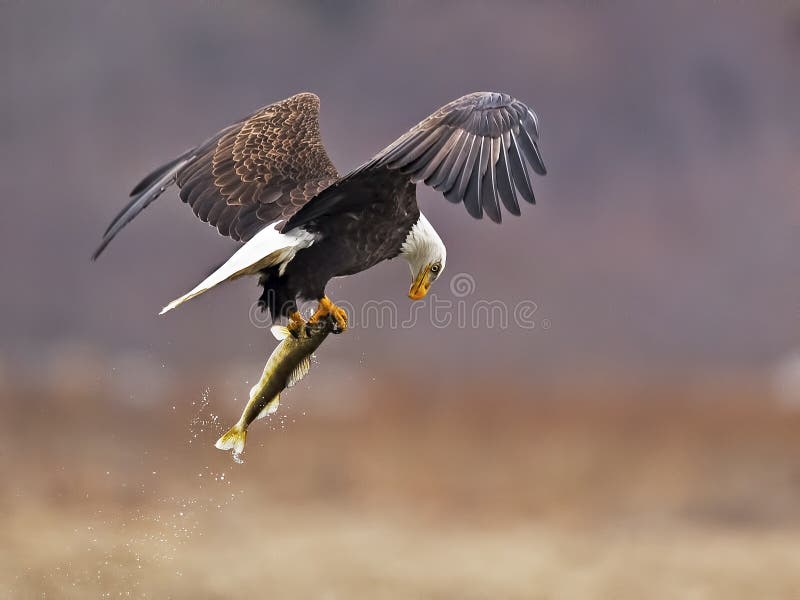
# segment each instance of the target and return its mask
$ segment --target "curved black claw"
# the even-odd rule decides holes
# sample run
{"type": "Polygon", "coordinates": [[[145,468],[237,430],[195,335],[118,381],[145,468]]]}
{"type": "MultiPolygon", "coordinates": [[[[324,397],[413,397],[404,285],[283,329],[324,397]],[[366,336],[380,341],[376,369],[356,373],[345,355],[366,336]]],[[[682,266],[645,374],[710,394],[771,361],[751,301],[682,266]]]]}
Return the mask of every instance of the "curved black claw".
{"type": "Polygon", "coordinates": [[[333,312],[331,316],[333,320],[333,333],[337,334],[342,333],[348,328],[348,321],[349,319],[347,313],[342,309],[337,306],[335,312],[333,312]]]}
{"type": "Polygon", "coordinates": [[[309,337],[329,327],[332,334],[340,334],[345,331],[333,315],[327,315],[324,319],[324,321],[309,321],[305,326],[305,334],[309,337]]]}

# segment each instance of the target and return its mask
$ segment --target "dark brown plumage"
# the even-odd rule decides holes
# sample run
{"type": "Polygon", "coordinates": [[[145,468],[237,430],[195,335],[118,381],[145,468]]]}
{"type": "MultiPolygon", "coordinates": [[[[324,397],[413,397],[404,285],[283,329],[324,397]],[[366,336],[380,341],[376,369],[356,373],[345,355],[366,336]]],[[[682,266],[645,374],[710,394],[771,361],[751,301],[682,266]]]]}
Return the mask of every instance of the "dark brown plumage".
{"type": "Polygon", "coordinates": [[[120,230],[170,185],[175,184],[180,188],[180,196],[200,219],[216,227],[221,234],[239,241],[247,241],[266,224],[288,218],[309,200],[338,179],[338,173],[327,155],[321,140],[319,128],[319,97],[310,93],[302,93],[263,108],[223,130],[199,146],[190,150],[147,176],[131,192],[132,201],[109,226],[93,258],[97,257],[120,230]]]}
{"type": "Polygon", "coordinates": [[[443,193],[450,202],[463,204],[470,215],[479,219],[485,214],[495,222],[502,221],[501,205],[511,214],[520,215],[519,195],[528,203],[536,203],[525,163],[540,175],[546,173],[538,146],[539,132],[537,116],[527,106],[504,93],[482,92],[467,95],[445,105],[354,171],[340,178],[321,141],[319,127],[319,99],[312,93],[301,93],[258,110],[151,173],[132,190],[130,202],[110,224],[92,258],[97,258],[114,236],[143,209],[174,183],[180,188],[180,196],[200,219],[211,224],[222,234],[245,243],[268,224],[287,234],[300,232],[313,238],[313,243],[298,250],[284,262],[263,267],[261,280],[267,294],[274,291],[272,300],[261,297],[276,317],[295,307],[295,297],[321,297],[329,278],[356,273],[399,254],[404,241],[420,216],[416,201],[415,184],[422,182],[443,193]]]}
{"type": "Polygon", "coordinates": [[[453,203],[463,202],[470,215],[478,219],[485,213],[495,222],[501,221],[498,198],[513,215],[520,215],[516,190],[530,203],[536,203],[525,165],[525,159],[537,174],[544,175],[546,171],[538,146],[538,119],[528,107],[507,94],[486,92],[477,92],[462,97],[442,107],[364,164],[318,195],[289,221],[285,230],[298,226],[331,209],[331,204],[348,201],[348,195],[337,193],[337,189],[345,185],[351,188],[376,176],[384,170],[399,171],[414,183],[423,182],[441,192],[453,203]]]}

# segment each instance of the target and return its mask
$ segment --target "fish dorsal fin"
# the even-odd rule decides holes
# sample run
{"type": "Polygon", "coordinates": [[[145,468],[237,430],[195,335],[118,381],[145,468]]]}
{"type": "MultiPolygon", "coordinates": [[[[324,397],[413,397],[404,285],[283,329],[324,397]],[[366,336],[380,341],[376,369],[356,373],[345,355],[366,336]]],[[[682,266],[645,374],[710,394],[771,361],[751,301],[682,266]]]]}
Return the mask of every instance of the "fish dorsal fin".
{"type": "Polygon", "coordinates": [[[276,325],[272,326],[270,330],[275,339],[279,341],[282,341],[287,338],[290,334],[289,329],[284,326],[276,325]]]}
{"type": "Polygon", "coordinates": [[[261,419],[269,415],[274,413],[278,410],[280,399],[280,394],[278,394],[265,406],[257,416],[255,420],[261,419]]]}
{"type": "Polygon", "coordinates": [[[310,366],[310,357],[305,357],[298,365],[290,375],[287,381],[287,387],[292,387],[302,379],[309,372],[310,366]]]}

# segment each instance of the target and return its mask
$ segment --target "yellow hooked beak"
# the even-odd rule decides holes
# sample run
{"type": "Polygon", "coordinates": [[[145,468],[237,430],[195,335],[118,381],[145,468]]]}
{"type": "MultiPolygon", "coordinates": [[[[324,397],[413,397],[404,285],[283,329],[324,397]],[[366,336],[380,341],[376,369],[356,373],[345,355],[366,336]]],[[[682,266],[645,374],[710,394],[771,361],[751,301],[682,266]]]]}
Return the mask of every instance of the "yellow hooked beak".
{"type": "Polygon", "coordinates": [[[411,287],[408,294],[408,297],[413,300],[420,300],[424,298],[428,292],[431,284],[431,265],[427,265],[416,277],[412,283],[411,287]]]}

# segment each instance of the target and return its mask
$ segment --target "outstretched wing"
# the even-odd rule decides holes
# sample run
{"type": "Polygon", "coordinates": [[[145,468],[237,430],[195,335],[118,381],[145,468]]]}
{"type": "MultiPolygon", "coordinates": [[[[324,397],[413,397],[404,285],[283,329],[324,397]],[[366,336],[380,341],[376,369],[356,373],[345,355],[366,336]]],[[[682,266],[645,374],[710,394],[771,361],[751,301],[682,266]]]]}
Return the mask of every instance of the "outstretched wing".
{"type": "Polygon", "coordinates": [[[529,107],[507,94],[491,92],[479,92],[466,95],[442,107],[408,132],[311,202],[286,224],[288,229],[335,208],[324,204],[342,202],[343,195],[335,191],[393,171],[407,176],[414,183],[423,182],[441,192],[453,203],[463,203],[471,216],[480,220],[484,213],[495,222],[501,222],[500,202],[511,214],[520,215],[518,195],[533,204],[535,200],[526,163],[539,175],[547,174],[538,145],[538,117],[529,107]]]}
{"type": "Polygon", "coordinates": [[[93,258],[97,258],[111,240],[121,229],[171,185],[176,184],[180,189],[180,196],[200,219],[216,227],[220,233],[239,241],[246,241],[266,224],[287,219],[318,193],[337,180],[338,175],[322,144],[319,128],[319,97],[310,93],[301,93],[263,108],[242,120],[224,129],[213,137],[151,173],[132,190],[130,202],[109,225],[93,258]]]}
{"type": "Polygon", "coordinates": [[[470,216],[480,219],[484,213],[495,222],[501,221],[500,201],[511,214],[520,215],[517,192],[528,202],[536,203],[525,162],[539,175],[547,174],[538,145],[539,134],[537,115],[523,103],[504,93],[479,92],[466,95],[442,107],[376,156],[368,168],[386,167],[409,175],[413,183],[423,182],[441,192],[453,203],[463,202],[470,216]]]}

